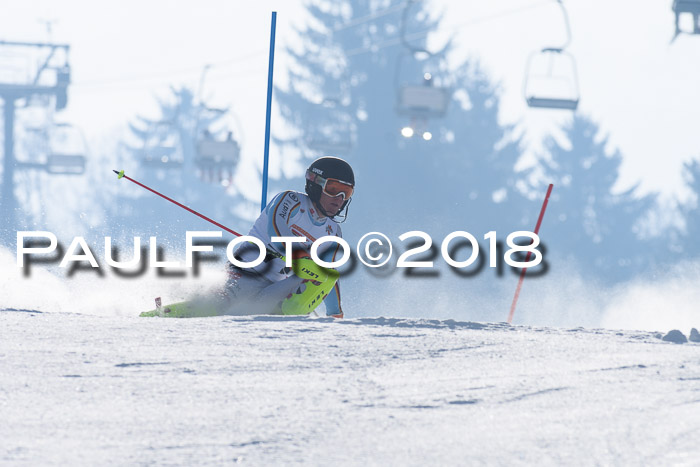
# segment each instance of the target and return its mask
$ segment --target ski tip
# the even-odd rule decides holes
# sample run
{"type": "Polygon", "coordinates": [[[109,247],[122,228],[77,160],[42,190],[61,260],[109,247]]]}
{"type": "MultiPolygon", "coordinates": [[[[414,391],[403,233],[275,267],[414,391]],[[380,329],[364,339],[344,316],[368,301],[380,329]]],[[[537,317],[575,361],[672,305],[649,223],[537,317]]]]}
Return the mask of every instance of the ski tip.
{"type": "Polygon", "coordinates": [[[119,171],[115,170],[113,170],[114,173],[118,175],[118,179],[120,179],[125,176],[124,171],[124,170],[119,171]]]}

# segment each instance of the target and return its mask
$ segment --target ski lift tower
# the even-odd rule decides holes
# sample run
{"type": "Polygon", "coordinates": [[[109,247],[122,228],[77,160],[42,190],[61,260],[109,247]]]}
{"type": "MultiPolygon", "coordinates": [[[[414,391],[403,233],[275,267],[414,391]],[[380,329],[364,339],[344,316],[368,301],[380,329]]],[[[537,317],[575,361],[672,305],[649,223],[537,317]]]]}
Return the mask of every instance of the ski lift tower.
{"type": "Polygon", "coordinates": [[[70,66],[68,61],[69,45],[64,44],[0,41],[0,53],[8,51],[20,60],[14,68],[10,66],[10,60],[3,60],[4,64],[0,68],[0,97],[3,102],[4,140],[2,185],[0,189],[0,218],[3,228],[0,232],[0,239],[9,244],[14,241],[16,200],[14,194],[14,169],[19,168],[14,154],[14,136],[15,112],[18,101],[27,100],[35,96],[55,97],[55,110],[61,110],[67,106],[67,89],[70,82],[70,66]]]}

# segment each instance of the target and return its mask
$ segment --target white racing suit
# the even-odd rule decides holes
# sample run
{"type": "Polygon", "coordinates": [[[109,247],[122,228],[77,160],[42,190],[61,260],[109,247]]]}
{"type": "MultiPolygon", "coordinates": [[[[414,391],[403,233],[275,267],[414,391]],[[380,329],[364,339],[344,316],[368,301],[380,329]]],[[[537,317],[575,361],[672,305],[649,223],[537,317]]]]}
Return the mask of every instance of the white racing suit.
{"type": "MultiPolygon", "coordinates": [[[[238,314],[237,311],[282,314],[280,307],[282,302],[296,292],[301,293],[307,280],[294,274],[291,268],[285,267],[285,261],[268,254],[264,262],[253,268],[239,268],[228,262],[227,268],[228,272],[225,294],[227,300],[230,304],[232,314],[238,314]]],[[[340,226],[331,218],[319,216],[307,194],[293,191],[285,191],[275,196],[262,212],[248,234],[261,240],[270,249],[285,256],[285,245],[281,243],[272,243],[270,238],[286,236],[306,237],[306,242],[293,243],[293,249],[308,253],[314,240],[324,236],[335,236],[342,237],[340,226]]],[[[324,300],[327,316],[342,317],[339,285],[337,281],[324,300]]],[[[247,242],[241,244],[234,254],[239,261],[253,262],[259,255],[259,247],[247,242]]],[[[340,247],[335,241],[322,244],[318,251],[319,258],[328,262],[334,262],[340,247]]]]}

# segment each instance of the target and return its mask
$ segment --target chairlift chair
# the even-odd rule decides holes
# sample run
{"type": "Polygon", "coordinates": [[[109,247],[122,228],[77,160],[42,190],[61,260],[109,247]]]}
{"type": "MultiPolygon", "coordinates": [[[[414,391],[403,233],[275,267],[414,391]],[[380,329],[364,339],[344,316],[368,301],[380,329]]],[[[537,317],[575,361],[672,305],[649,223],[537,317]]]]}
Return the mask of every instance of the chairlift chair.
{"type": "Polygon", "coordinates": [[[527,64],[524,85],[524,94],[528,106],[532,108],[539,108],[576,110],[580,101],[576,64],[573,56],[561,48],[545,48],[538,52],[531,54],[527,64]],[[542,73],[540,68],[545,66],[546,72],[542,73]]]}
{"type": "Polygon", "coordinates": [[[144,140],[144,145],[141,151],[141,163],[145,168],[160,169],[181,169],[183,165],[184,161],[180,139],[177,131],[166,122],[158,122],[155,127],[144,140]]]}
{"type": "Polygon", "coordinates": [[[675,26],[676,30],[675,34],[677,37],[680,33],[695,34],[700,34],[700,0],[673,0],[672,9],[675,15],[675,26]],[[682,15],[689,15],[692,17],[692,24],[693,28],[692,31],[685,31],[681,29],[680,24],[682,15]]]}
{"type": "MultiPolygon", "coordinates": [[[[447,46],[437,53],[432,53],[423,46],[410,43],[407,34],[407,28],[411,7],[419,2],[416,0],[408,0],[403,8],[400,26],[400,39],[404,49],[397,59],[395,75],[395,88],[397,92],[397,99],[396,110],[399,115],[407,115],[410,119],[410,125],[402,128],[401,135],[410,139],[415,133],[420,133],[427,142],[432,138],[432,133],[427,131],[429,118],[440,118],[445,117],[451,96],[451,90],[445,86],[436,86],[431,73],[426,71],[428,60],[444,61],[447,46]],[[422,84],[400,83],[404,60],[409,55],[413,61],[425,62],[422,84]]],[[[433,64],[431,68],[440,69],[439,62],[437,65],[433,64]]]]}
{"type": "Polygon", "coordinates": [[[572,39],[571,29],[568,14],[562,0],[555,0],[561,11],[566,32],[566,41],[559,47],[547,47],[538,52],[534,52],[528,59],[523,86],[524,96],[528,106],[532,108],[539,108],[576,110],[580,99],[576,63],[574,57],[566,51],[572,39]],[[542,72],[543,67],[546,71],[542,72]]]}
{"type": "Polygon", "coordinates": [[[416,118],[443,117],[446,113],[450,97],[449,92],[445,88],[428,85],[403,85],[400,89],[398,99],[398,109],[399,113],[416,118]]]}
{"type": "Polygon", "coordinates": [[[428,141],[432,140],[432,133],[427,130],[430,118],[441,118],[446,114],[451,95],[449,89],[445,87],[439,87],[433,86],[430,74],[424,75],[424,83],[421,85],[412,85],[408,84],[402,85],[399,89],[397,103],[397,112],[401,115],[407,115],[410,119],[410,123],[401,129],[401,135],[405,138],[411,138],[415,135],[421,136],[423,140],[428,141]]]}
{"type": "Polygon", "coordinates": [[[197,163],[204,166],[219,165],[234,166],[238,163],[240,151],[238,143],[234,140],[217,141],[212,139],[204,139],[199,141],[198,146],[198,152],[197,163]]]}
{"type": "Polygon", "coordinates": [[[49,152],[47,156],[45,168],[47,172],[51,174],[74,175],[82,175],[85,171],[86,159],[85,155],[87,146],[84,136],[80,130],[68,123],[56,123],[51,128],[49,132],[49,152]]]}
{"type": "Polygon", "coordinates": [[[231,179],[240,158],[240,146],[229,133],[229,137],[223,141],[218,141],[209,135],[200,139],[197,146],[197,157],[195,162],[200,172],[202,179],[209,182],[221,182],[227,179],[231,179]]]}
{"type": "Polygon", "coordinates": [[[74,175],[80,175],[85,172],[86,158],[82,155],[69,155],[51,154],[47,156],[46,171],[51,174],[74,175]]]}

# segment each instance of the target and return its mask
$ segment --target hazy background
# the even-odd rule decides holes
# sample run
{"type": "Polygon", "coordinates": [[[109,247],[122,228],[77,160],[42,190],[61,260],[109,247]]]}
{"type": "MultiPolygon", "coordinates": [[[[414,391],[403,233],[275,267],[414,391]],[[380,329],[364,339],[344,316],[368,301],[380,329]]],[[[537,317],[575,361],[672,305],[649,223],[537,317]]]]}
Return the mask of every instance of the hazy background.
{"type": "MultiPolygon", "coordinates": [[[[278,12],[269,197],[280,189],[303,189],[303,169],[318,155],[337,154],[355,166],[358,186],[343,233],[352,245],[366,231],[379,230],[393,237],[414,229],[429,231],[437,244],[452,230],[470,230],[477,238],[494,229],[502,241],[511,230],[533,230],[547,182],[555,186],[541,232],[549,268],[542,277],[526,281],[516,322],[641,328],[688,325],[697,320],[698,247],[694,234],[700,230],[697,202],[700,183],[698,124],[700,120],[700,36],[682,34],[676,38],[671,1],[639,2],[566,1],[573,39],[567,49],[576,60],[580,102],[576,111],[527,108],[523,93],[529,54],[566,41],[562,13],[555,1],[352,1],[342,2],[119,2],[2,2],[0,40],[69,43],[70,82],[66,109],[56,111],[54,99],[17,100],[15,158],[24,162],[43,163],[51,152],[83,152],[87,162],[84,175],[50,175],[38,170],[17,170],[13,180],[17,209],[12,220],[4,218],[6,258],[12,258],[16,229],[53,230],[66,245],[76,235],[84,236],[100,249],[105,234],[120,239],[126,253],[134,235],[157,235],[173,254],[184,248],[184,230],[215,228],[124,181],[118,182],[110,170],[117,168],[239,231],[246,232],[259,211],[271,10],[278,12]],[[401,86],[421,84],[424,72],[432,73],[434,87],[442,87],[450,98],[444,116],[426,118],[399,111],[401,86]],[[203,166],[199,146],[203,139],[224,142],[230,131],[241,157],[203,166]],[[51,139],[58,122],[69,123],[71,133],[85,139],[70,151],[51,139]],[[166,149],[176,152],[181,165],[168,167],[143,162],[147,154],[166,149]],[[413,124],[417,135],[403,138],[400,129],[413,124]],[[424,129],[433,135],[429,142],[418,137],[424,129]],[[412,54],[409,48],[425,48],[430,54],[412,54]]],[[[506,271],[501,277],[487,267],[471,278],[459,277],[440,262],[438,277],[408,278],[401,270],[381,279],[361,269],[341,281],[346,315],[395,315],[490,320],[505,320],[518,276],[506,271]]],[[[191,280],[120,280],[81,271],[69,280],[52,280],[53,287],[67,288],[90,303],[138,289],[135,300],[119,311],[150,307],[150,298],[169,290],[173,299],[196,287],[191,280]]],[[[14,263],[3,262],[3,306],[32,306],[43,283],[39,276],[23,280],[14,263]]],[[[0,44],[1,83],[31,81],[41,54],[0,44]]],[[[216,284],[219,276],[211,275],[206,285],[216,284]]]]}

